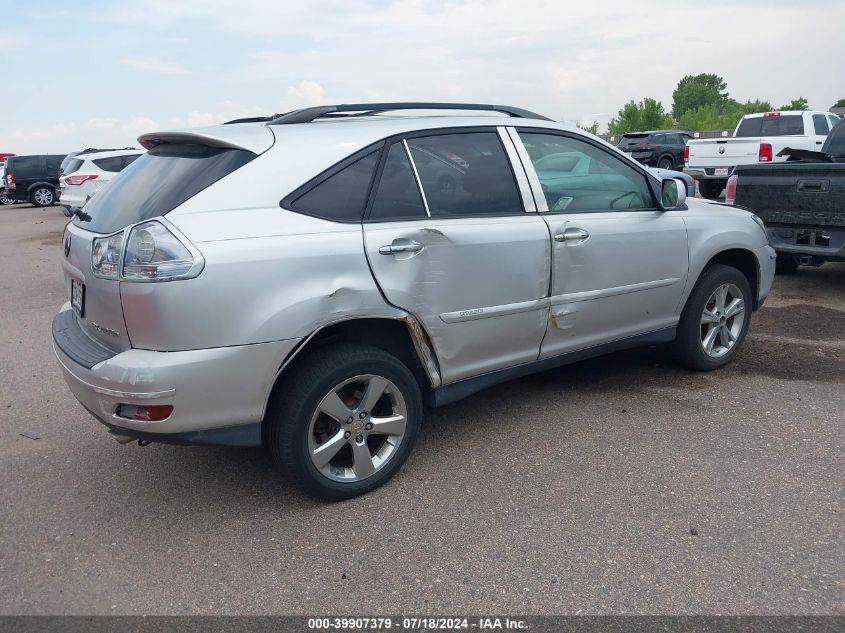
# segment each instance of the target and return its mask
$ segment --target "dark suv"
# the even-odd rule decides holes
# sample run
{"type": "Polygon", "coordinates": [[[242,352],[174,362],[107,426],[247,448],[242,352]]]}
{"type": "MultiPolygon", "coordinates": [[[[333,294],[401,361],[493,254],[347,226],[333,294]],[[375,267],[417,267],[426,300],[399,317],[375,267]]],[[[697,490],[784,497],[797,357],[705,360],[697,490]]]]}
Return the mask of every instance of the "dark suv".
{"type": "Polygon", "coordinates": [[[7,196],[17,202],[29,202],[35,206],[44,207],[53,205],[57,199],[59,169],[65,154],[59,155],[42,155],[14,156],[6,159],[5,170],[5,187],[7,196]]]}
{"type": "Polygon", "coordinates": [[[632,158],[646,165],[663,169],[675,170],[684,167],[684,148],[687,142],[693,138],[689,133],[675,131],[651,131],[647,132],[629,133],[622,136],[617,146],[620,150],[631,154],[632,158]]]}

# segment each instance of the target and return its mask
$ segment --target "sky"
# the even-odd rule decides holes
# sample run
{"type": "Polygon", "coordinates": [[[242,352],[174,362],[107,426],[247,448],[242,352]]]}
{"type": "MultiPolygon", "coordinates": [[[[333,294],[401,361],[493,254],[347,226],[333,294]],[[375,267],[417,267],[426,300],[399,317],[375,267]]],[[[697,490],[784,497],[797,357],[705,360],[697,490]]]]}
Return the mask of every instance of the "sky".
{"type": "Polygon", "coordinates": [[[522,107],[562,121],[606,124],[625,102],[654,96],[670,110],[674,87],[683,75],[707,72],[724,76],[731,96],[739,100],[760,98],[779,105],[804,95],[813,109],[827,109],[845,94],[845,56],[840,53],[845,11],[844,0],[710,0],[706,2],[637,0],[552,1],[510,0],[185,0],[59,1],[28,0],[4,6],[0,35],[4,96],[0,102],[0,153],[63,153],[89,146],[110,147],[137,145],[135,139],[144,132],[214,124],[242,116],[266,115],[316,104],[376,101],[455,101],[500,103],[522,107]]]}

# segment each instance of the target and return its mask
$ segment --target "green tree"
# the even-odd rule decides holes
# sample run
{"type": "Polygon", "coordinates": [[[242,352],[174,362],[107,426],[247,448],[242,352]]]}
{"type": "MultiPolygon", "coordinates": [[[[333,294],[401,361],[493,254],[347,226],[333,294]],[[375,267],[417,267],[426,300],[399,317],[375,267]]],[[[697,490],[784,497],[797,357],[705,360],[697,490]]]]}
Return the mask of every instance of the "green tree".
{"type": "Polygon", "coordinates": [[[721,76],[703,73],[695,76],[687,75],[680,80],[677,87],[673,93],[673,100],[672,113],[675,119],[679,119],[689,110],[710,106],[718,108],[728,100],[727,85],[721,76]]]}
{"type": "Polygon", "coordinates": [[[791,111],[803,111],[809,109],[807,99],[799,96],[799,97],[784,105],[779,108],[780,110],[791,111]]]}
{"type": "Polygon", "coordinates": [[[845,99],[840,99],[831,107],[845,107],[845,99]]]}
{"type": "Polygon", "coordinates": [[[595,122],[588,126],[578,123],[577,126],[580,129],[590,133],[594,135],[599,135],[599,122],[595,122]]]}
{"type": "Polygon", "coordinates": [[[638,131],[669,128],[674,127],[673,118],[665,111],[661,102],[651,98],[646,98],[638,103],[632,100],[624,105],[620,110],[617,117],[612,118],[608,126],[608,134],[615,135],[638,131]]]}
{"type": "Polygon", "coordinates": [[[743,115],[774,110],[770,102],[756,100],[739,103],[732,99],[728,100],[719,106],[711,105],[688,110],[681,118],[678,126],[683,130],[692,131],[733,130],[743,115]]]}

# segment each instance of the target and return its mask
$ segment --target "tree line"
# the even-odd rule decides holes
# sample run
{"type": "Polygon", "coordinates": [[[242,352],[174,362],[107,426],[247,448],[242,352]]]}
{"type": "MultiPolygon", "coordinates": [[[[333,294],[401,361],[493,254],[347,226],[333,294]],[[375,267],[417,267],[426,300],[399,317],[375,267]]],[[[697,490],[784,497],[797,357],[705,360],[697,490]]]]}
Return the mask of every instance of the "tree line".
{"type": "MultiPolygon", "coordinates": [[[[770,101],[757,100],[740,102],[730,97],[724,79],[714,74],[703,73],[698,75],[687,75],[680,80],[672,95],[673,99],[671,110],[667,112],[661,102],[652,98],[645,98],[638,102],[632,100],[625,104],[608,124],[607,134],[616,135],[637,131],[667,129],[680,129],[691,132],[734,128],[741,117],[748,114],[778,110],[808,110],[808,100],[801,96],[775,109],[770,101]]],[[[583,128],[593,133],[598,133],[598,123],[583,128]]],[[[845,99],[840,99],[836,106],[845,106],[845,99]]]]}

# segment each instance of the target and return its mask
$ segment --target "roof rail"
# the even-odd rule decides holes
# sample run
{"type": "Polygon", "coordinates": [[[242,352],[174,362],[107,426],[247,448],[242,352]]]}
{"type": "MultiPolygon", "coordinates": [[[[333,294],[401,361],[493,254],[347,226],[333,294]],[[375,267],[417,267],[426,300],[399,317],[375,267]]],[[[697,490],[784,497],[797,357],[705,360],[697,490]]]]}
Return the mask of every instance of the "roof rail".
{"type": "Polygon", "coordinates": [[[371,103],[345,104],[311,107],[269,117],[256,117],[248,119],[237,119],[227,123],[256,122],[267,122],[268,125],[306,123],[328,115],[343,116],[364,116],[383,112],[405,110],[456,110],[489,111],[500,112],[516,118],[547,120],[552,120],[536,113],[519,108],[503,105],[464,103],[423,102],[401,102],[391,103],[371,103]]]}

